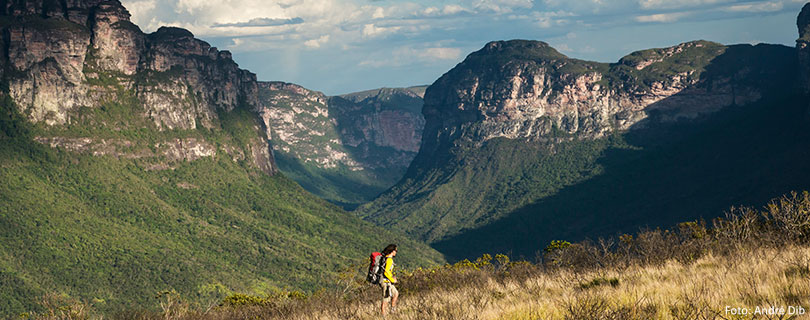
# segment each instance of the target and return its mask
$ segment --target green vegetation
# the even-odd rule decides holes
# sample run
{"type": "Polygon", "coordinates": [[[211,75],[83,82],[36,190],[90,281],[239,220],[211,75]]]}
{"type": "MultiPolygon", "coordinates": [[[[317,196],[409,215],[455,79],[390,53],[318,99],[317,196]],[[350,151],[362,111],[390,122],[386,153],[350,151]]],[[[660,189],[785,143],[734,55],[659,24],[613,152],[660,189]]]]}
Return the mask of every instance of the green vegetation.
{"type": "MultiPolygon", "coordinates": [[[[580,182],[563,186],[557,184],[554,194],[530,201],[524,206],[502,215],[500,219],[486,225],[479,225],[434,243],[434,247],[456,259],[487,251],[510,251],[531,258],[553,239],[579,239],[628,232],[637,227],[670,225],[684,219],[710,218],[730,203],[761,204],[768,199],[788,190],[807,187],[810,176],[810,166],[801,160],[810,144],[803,115],[806,109],[800,98],[782,97],[718,114],[701,123],[638,131],[625,134],[623,140],[636,148],[610,146],[600,150],[600,156],[581,160],[588,164],[591,171],[578,171],[557,167],[552,171],[562,176],[565,172],[586,173],[580,182]]],[[[548,186],[529,180],[522,186],[508,189],[549,190],[548,186]]],[[[528,197],[517,193],[510,202],[525,201],[528,197]]],[[[512,149],[501,149],[499,153],[510,153],[512,149]]],[[[570,142],[578,146],[584,142],[570,142]]],[[[510,179],[518,184],[520,180],[510,179]]]]}
{"type": "MultiPolygon", "coordinates": [[[[810,244],[810,192],[792,192],[773,200],[762,210],[746,207],[729,209],[723,218],[714,219],[709,227],[704,221],[683,222],[665,230],[643,230],[631,235],[572,243],[557,240],[548,247],[554,247],[535,261],[510,261],[506,255],[483,254],[473,261],[465,260],[452,264],[398,271],[400,299],[397,311],[385,318],[406,320],[437,319],[572,319],[593,320],[616,319],[640,320],[655,319],[750,319],[729,314],[728,307],[749,308],[751,314],[757,306],[801,306],[806,312],[810,301],[810,244]]],[[[214,320],[239,319],[379,319],[380,287],[367,284],[364,278],[365,261],[358,260],[332,280],[340,285],[308,294],[296,291],[282,291],[262,295],[231,293],[215,306],[206,310],[190,308],[187,303],[168,293],[158,296],[162,309],[126,317],[142,319],[199,319],[214,320]]],[[[92,314],[92,308],[69,302],[55,305],[50,314],[58,314],[73,310],[88,310],[84,314],[92,314]]],[[[798,319],[795,311],[784,319],[798,319]]],[[[76,319],[87,319],[88,315],[79,315],[76,319]]]]}
{"type": "MultiPolygon", "coordinates": [[[[605,74],[608,82],[615,86],[620,84],[625,86],[628,82],[644,89],[649,89],[654,82],[669,83],[674,76],[681,75],[689,81],[700,79],[709,64],[714,62],[715,58],[725,53],[728,47],[718,43],[700,40],[681,44],[679,50],[669,48],[651,49],[634,52],[620,59],[618,63],[611,65],[610,72],[605,74]],[[640,70],[636,70],[635,66],[645,62],[652,63],[640,70]]],[[[740,61],[734,61],[734,68],[744,64],[740,61]]]]}
{"type": "Polygon", "coordinates": [[[602,173],[604,168],[596,162],[608,148],[621,149],[629,148],[619,135],[608,139],[584,140],[558,144],[551,153],[547,144],[534,144],[502,138],[492,139],[479,148],[472,148],[458,151],[448,165],[418,177],[408,177],[370,204],[362,208],[359,212],[382,212],[370,220],[429,241],[435,241],[447,235],[456,234],[465,228],[487,224],[529,203],[534,199],[551,196],[564,186],[575,184],[602,173]],[[397,199],[408,199],[406,203],[397,199]],[[402,220],[395,217],[406,216],[402,220]]]}
{"type": "Polygon", "coordinates": [[[137,100],[128,92],[122,92],[118,99],[94,108],[80,108],[72,116],[72,124],[62,127],[31,126],[5,96],[0,114],[0,182],[0,239],[0,316],[11,316],[27,311],[42,311],[46,304],[42,297],[53,293],[62,300],[86,303],[106,314],[124,309],[158,309],[153,299],[155,292],[175,289],[178,298],[202,308],[232,292],[268,294],[287,288],[309,292],[328,285],[346,263],[363,257],[388,242],[399,242],[404,250],[401,255],[404,265],[429,265],[442,261],[442,257],[427,246],[373,226],[308,193],[283,175],[266,176],[248,161],[235,161],[222,150],[226,145],[247,151],[251,143],[261,137],[254,114],[241,108],[220,114],[215,128],[180,131],[157,131],[150,119],[142,118],[137,100]],[[95,139],[125,139],[132,142],[131,152],[168,139],[195,137],[220,147],[216,157],[170,163],[171,170],[145,170],[154,162],[166,159],[134,159],[93,156],[47,147],[30,140],[35,136],[91,137],[95,139]]]}
{"type": "Polygon", "coordinates": [[[339,165],[335,168],[326,169],[320,168],[310,163],[303,163],[298,159],[284,152],[275,151],[274,155],[279,169],[286,176],[300,184],[304,189],[347,210],[352,210],[360,204],[369,201],[384,191],[401,178],[406,168],[395,168],[387,170],[352,170],[343,165],[339,165]]]}

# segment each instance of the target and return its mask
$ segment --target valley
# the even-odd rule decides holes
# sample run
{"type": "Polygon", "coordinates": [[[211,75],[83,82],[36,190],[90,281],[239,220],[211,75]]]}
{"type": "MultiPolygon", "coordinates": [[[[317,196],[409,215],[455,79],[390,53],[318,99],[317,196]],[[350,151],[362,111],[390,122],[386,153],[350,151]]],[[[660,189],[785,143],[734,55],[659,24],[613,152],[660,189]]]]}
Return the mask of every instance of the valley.
{"type": "MultiPolygon", "coordinates": [[[[292,318],[364,318],[378,293],[362,279],[369,254],[392,242],[402,248],[397,261],[407,299],[401,319],[446,319],[474,313],[483,318],[587,318],[575,308],[598,308],[602,314],[622,314],[630,318],[688,318],[696,309],[712,320],[722,303],[775,301],[800,305],[810,301],[807,287],[789,287],[785,279],[807,278],[807,194],[790,192],[810,189],[810,46],[810,3],[799,14],[797,47],[773,44],[724,44],[702,40],[631,52],[612,64],[567,57],[547,42],[535,40],[490,41],[427,86],[381,88],[331,96],[315,90],[242,70],[230,51],[216,48],[180,27],[161,26],[148,33],[132,22],[132,13],[118,0],[0,1],[0,274],[0,317],[169,319],[292,318]],[[737,280],[754,273],[777,284],[765,291],[744,294],[725,287],[722,298],[651,290],[658,285],[696,291],[720,280],[711,273],[729,273],[737,280]],[[780,277],[762,266],[762,259],[778,260],[780,277]],[[634,295],[635,288],[647,288],[656,301],[634,295]],[[684,285],[685,275],[694,271],[703,277],[684,285]],[[463,297],[475,297],[476,303],[458,306],[463,297]],[[567,297],[563,310],[551,295],[567,297]],[[540,299],[530,300],[521,284],[540,299]],[[303,316],[296,308],[315,311],[303,316]]],[[[251,21],[273,27],[309,23],[292,19],[251,21]]],[[[454,52],[432,49],[441,59],[454,52]]],[[[305,41],[310,50],[321,44],[305,41]]]]}

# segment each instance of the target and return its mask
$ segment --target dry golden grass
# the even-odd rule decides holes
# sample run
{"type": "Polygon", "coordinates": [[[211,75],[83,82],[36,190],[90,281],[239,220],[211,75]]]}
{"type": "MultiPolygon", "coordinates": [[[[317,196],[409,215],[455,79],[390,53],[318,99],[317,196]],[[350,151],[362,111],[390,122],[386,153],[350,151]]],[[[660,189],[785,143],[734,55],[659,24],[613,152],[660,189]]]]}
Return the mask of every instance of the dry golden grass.
{"type": "MultiPolygon", "coordinates": [[[[568,269],[545,272],[533,272],[523,277],[489,277],[478,284],[452,289],[438,288],[402,295],[397,313],[389,315],[386,319],[510,319],[514,320],[543,319],[806,319],[807,315],[802,316],[755,314],[756,308],[799,306],[810,311],[810,247],[793,245],[780,248],[741,249],[723,256],[708,254],[690,263],[685,264],[674,260],[658,265],[599,269],[586,272],[574,272],[568,269]],[[748,308],[748,317],[725,312],[727,308],[748,308]]],[[[167,317],[173,319],[380,319],[377,289],[369,285],[350,300],[324,293],[303,300],[289,301],[284,308],[255,306],[214,309],[204,313],[189,313],[167,317]]]]}

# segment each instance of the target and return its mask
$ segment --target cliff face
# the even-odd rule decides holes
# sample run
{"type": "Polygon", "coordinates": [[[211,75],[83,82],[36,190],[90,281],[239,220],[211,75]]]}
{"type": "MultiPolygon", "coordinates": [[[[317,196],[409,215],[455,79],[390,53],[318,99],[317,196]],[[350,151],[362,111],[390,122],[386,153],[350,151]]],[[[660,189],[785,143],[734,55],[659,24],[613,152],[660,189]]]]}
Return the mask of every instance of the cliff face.
{"type": "Polygon", "coordinates": [[[329,200],[347,203],[358,203],[370,200],[374,196],[399,180],[418,150],[424,121],[421,113],[422,101],[420,88],[394,89],[386,88],[333,97],[292,84],[280,82],[261,82],[260,87],[260,98],[264,108],[262,115],[268,136],[272,137],[274,150],[279,157],[282,170],[309,190],[329,200]],[[331,176],[327,181],[320,181],[320,176],[331,176]],[[347,185],[341,185],[346,181],[352,181],[347,185]]]}
{"type": "Polygon", "coordinates": [[[498,137],[513,139],[545,140],[562,135],[575,135],[579,138],[600,138],[611,132],[646,127],[653,123],[672,122],[698,118],[732,105],[742,106],[761,99],[766,80],[736,80],[755,77],[766,78],[780,71],[739,63],[738,69],[726,68],[733,58],[752,59],[755,54],[773,49],[766,46],[727,46],[705,41],[688,42],[669,48],[645,50],[628,55],[614,65],[571,59],[561,54],[543,42],[514,40],[490,43],[437,80],[426,92],[424,112],[427,122],[423,143],[432,152],[440,145],[464,141],[478,145],[487,140],[498,137]]]}
{"type": "MultiPolygon", "coordinates": [[[[259,112],[257,80],[254,74],[238,68],[228,51],[220,51],[183,29],[163,27],[151,34],[145,34],[129,20],[131,16],[118,0],[108,1],[44,0],[40,1],[5,1],[0,9],[2,36],[2,77],[4,86],[20,112],[32,122],[55,128],[84,125],[83,108],[97,109],[105,104],[122,100],[122,95],[132,98],[130,106],[135,118],[143,118],[152,123],[145,129],[166,130],[215,129],[219,123],[219,115],[240,107],[259,112]]],[[[268,173],[275,171],[267,140],[257,136],[252,148],[256,163],[268,173]]]]}
{"type": "MultiPolygon", "coordinates": [[[[693,41],[670,47],[634,52],[611,64],[578,60],[567,57],[541,41],[512,40],[492,42],[469,56],[426,89],[423,112],[426,122],[420,150],[402,180],[374,201],[359,210],[361,215],[374,222],[402,230],[428,241],[436,241],[467,229],[478,228],[509,215],[512,211],[550,196],[562,189],[594,177],[603,169],[598,161],[602,154],[614,148],[628,148],[621,137],[643,131],[645,140],[671,140],[682,133],[668,134],[658,129],[699,124],[725,110],[747,110],[747,106],[760,103],[764,97],[778,96],[791,86],[796,61],[795,49],[776,45],[723,45],[706,41],[693,41]]],[[[618,164],[628,159],[614,159],[618,164]]]]}

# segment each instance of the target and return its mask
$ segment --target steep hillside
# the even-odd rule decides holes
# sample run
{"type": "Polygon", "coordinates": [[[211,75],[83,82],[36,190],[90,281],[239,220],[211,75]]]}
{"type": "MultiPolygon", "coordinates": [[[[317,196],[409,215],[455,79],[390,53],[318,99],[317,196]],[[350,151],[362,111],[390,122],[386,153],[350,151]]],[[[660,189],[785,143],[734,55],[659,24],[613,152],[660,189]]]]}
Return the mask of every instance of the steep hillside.
{"type": "Polygon", "coordinates": [[[421,112],[423,87],[401,88],[385,88],[332,97],[292,84],[277,82],[260,83],[260,99],[265,106],[264,118],[273,141],[273,146],[280,170],[314,194],[350,209],[371,200],[400,179],[418,150],[424,122],[421,112]]]}
{"type": "Polygon", "coordinates": [[[358,210],[366,219],[434,243],[434,247],[456,259],[482,252],[505,251],[531,257],[551,239],[577,239],[646,226],[656,226],[699,217],[712,217],[720,209],[734,203],[755,204],[792,189],[807,186],[810,169],[800,161],[807,147],[801,103],[805,98],[793,94],[797,65],[795,48],[767,44],[726,46],[706,41],[694,41],[672,47],[635,52],[610,65],[568,58],[542,42],[516,40],[489,43],[432,84],[426,91],[424,113],[426,122],[421,149],[402,181],[374,201],[358,210]],[[742,186],[739,181],[760,181],[764,183],[742,186]]]}
{"type": "Polygon", "coordinates": [[[374,226],[310,194],[279,173],[270,149],[254,74],[238,68],[228,52],[216,50],[184,29],[164,28],[146,35],[128,20],[130,15],[118,1],[7,1],[0,9],[3,41],[0,122],[0,252],[0,317],[13,316],[25,311],[40,309],[43,294],[76,298],[91,304],[108,314],[124,308],[158,307],[149,301],[158,291],[175,290],[184,298],[202,307],[233,290],[261,293],[288,287],[308,291],[333,284],[337,270],[389,242],[403,243],[402,261],[413,266],[441,262],[440,254],[426,246],[374,226]]]}

